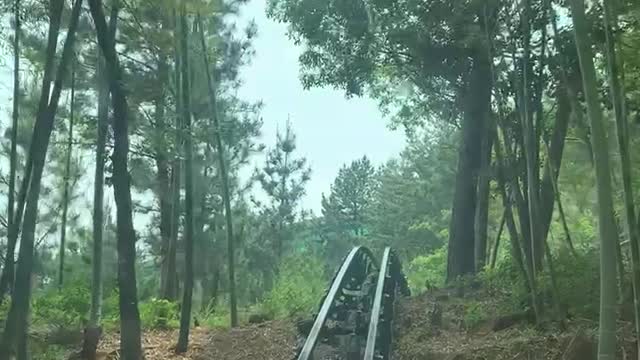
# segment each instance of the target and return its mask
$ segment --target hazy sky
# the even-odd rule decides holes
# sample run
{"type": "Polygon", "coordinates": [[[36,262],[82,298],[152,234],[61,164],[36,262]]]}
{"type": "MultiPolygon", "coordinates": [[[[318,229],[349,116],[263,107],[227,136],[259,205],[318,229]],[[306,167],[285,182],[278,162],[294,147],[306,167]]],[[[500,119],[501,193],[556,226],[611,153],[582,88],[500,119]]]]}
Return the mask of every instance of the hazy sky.
{"type": "Polygon", "coordinates": [[[247,68],[242,70],[241,75],[245,83],[239,94],[247,100],[264,100],[263,119],[264,119],[263,140],[268,146],[275,142],[276,128],[284,129],[288,115],[297,136],[299,153],[307,158],[312,168],[312,176],[307,188],[307,195],[303,202],[303,207],[313,209],[317,214],[320,207],[321,194],[329,191],[330,185],[342,164],[366,155],[376,164],[383,162],[399,153],[404,144],[404,134],[400,131],[392,131],[387,128],[387,121],[383,119],[375,101],[370,99],[346,99],[342,91],[330,89],[316,89],[305,91],[299,80],[298,56],[302,50],[294,45],[286,35],[286,26],[267,18],[265,12],[266,0],[252,0],[243,10],[242,16],[244,20],[254,18],[258,26],[258,36],[254,43],[256,55],[251,65],[247,68]]]}

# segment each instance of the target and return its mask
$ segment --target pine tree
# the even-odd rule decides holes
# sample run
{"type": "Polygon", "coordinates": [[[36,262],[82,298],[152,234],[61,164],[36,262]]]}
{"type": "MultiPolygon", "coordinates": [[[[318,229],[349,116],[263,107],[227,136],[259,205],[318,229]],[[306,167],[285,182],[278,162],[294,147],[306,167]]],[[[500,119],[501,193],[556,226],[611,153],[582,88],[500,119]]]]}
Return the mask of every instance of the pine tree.
{"type": "Polygon", "coordinates": [[[296,149],[296,138],[288,121],[284,134],[278,133],[275,147],[267,153],[266,160],[263,168],[256,171],[256,177],[269,199],[269,204],[263,205],[262,209],[268,218],[274,235],[272,240],[275,251],[276,259],[281,259],[290,236],[288,227],[296,220],[298,214],[295,210],[305,193],[305,185],[310,178],[311,170],[307,165],[305,158],[296,158],[292,155],[296,149]]]}
{"type": "Polygon", "coordinates": [[[122,82],[122,73],[115,48],[115,39],[113,35],[113,30],[108,28],[103,11],[101,0],[89,0],[91,15],[95,24],[98,43],[104,55],[112,101],[114,117],[113,129],[114,133],[114,146],[112,158],[113,166],[113,183],[117,212],[118,283],[119,289],[119,295],[121,346],[121,357],[126,360],[140,360],[142,356],[140,314],[139,316],[135,265],[136,252],[135,248],[136,236],[132,219],[132,207],[130,183],[130,176],[128,170],[129,136],[128,132],[129,118],[129,111],[125,88],[122,82]]]}

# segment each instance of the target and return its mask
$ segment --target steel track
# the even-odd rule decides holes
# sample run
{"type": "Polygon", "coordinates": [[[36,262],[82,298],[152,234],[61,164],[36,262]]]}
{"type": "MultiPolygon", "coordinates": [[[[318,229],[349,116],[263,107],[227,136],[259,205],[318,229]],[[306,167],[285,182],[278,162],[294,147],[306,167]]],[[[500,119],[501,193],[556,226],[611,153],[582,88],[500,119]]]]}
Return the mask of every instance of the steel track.
{"type": "Polygon", "coordinates": [[[400,262],[394,252],[388,247],[384,250],[381,263],[377,263],[370,250],[364,247],[355,247],[347,255],[336,273],[331,285],[323,298],[318,312],[302,346],[298,352],[296,360],[323,360],[323,347],[335,350],[331,356],[347,360],[389,360],[392,338],[392,324],[396,295],[410,295],[400,262]]]}

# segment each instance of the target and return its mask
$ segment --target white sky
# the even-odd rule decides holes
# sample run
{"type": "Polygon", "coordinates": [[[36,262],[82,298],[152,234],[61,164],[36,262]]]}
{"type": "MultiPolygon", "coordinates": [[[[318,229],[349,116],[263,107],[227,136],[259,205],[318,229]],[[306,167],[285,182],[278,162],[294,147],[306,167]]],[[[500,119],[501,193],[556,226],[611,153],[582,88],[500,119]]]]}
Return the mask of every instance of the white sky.
{"type": "Polygon", "coordinates": [[[376,164],[382,163],[399,153],[405,143],[403,131],[390,131],[374,100],[364,98],[354,99],[346,99],[342,91],[330,89],[314,89],[307,91],[303,90],[299,77],[298,55],[302,52],[286,37],[286,25],[278,23],[266,17],[265,12],[266,0],[253,0],[243,9],[242,20],[255,19],[258,26],[258,36],[253,43],[257,54],[248,68],[242,70],[241,75],[245,83],[239,95],[248,100],[263,100],[265,105],[262,113],[264,121],[263,140],[267,145],[272,145],[275,141],[276,128],[284,129],[288,115],[297,136],[299,153],[307,158],[312,168],[312,174],[302,206],[319,214],[321,194],[327,192],[340,167],[345,163],[366,155],[376,164]]]}

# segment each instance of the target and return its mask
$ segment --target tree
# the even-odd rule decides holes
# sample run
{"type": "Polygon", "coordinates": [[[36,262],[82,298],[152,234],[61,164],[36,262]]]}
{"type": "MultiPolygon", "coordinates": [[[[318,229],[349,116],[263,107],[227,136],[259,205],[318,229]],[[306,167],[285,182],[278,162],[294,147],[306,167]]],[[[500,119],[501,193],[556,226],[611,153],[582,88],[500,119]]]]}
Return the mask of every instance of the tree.
{"type": "Polygon", "coordinates": [[[137,289],[135,270],[135,250],[136,234],[133,226],[130,184],[130,177],[127,167],[129,144],[128,124],[129,120],[129,111],[125,89],[122,82],[122,72],[118,60],[113,33],[107,26],[101,0],[89,0],[91,13],[96,29],[98,43],[104,55],[112,101],[114,117],[113,127],[114,135],[114,146],[112,158],[113,166],[113,182],[117,213],[117,223],[118,275],[121,340],[121,350],[123,359],[130,360],[138,360],[142,358],[140,317],[138,308],[137,289]]]}
{"type": "Polygon", "coordinates": [[[360,159],[354,161],[350,164],[344,166],[339,170],[338,174],[331,187],[331,191],[328,197],[323,196],[322,201],[322,212],[326,223],[336,226],[341,233],[349,233],[355,236],[363,236],[365,233],[365,217],[369,209],[375,189],[373,179],[375,173],[375,169],[368,158],[365,156],[360,159]]]}
{"type": "Polygon", "coordinates": [[[639,229],[636,221],[634,199],[633,193],[629,144],[629,130],[625,106],[624,89],[620,79],[620,71],[624,72],[624,68],[619,69],[619,65],[623,64],[622,60],[616,50],[618,40],[614,34],[617,29],[618,17],[615,11],[616,4],[612,1],[604,0],[604,24],[608,78],[610,95],[615,117],[618,147],[620,155],[620,163],[623,186],[623,195],[627,229],[631,249],[632,283],[634,294],[635,325],[638,349],[640,350],[640,298],[640,268],[639,229]]]}
{"type": "Polygon", "coordinates": [[[275,147],[267,153],[266,160],[263,168],[256,171],[255,175],[271,204],[261,206],[264,213],[269,220],[273,237],[272,242],[275,253],[276,259],[281,259],[285,251],[285,246],[289,238],[288,226],[294,223],[297,217],[296,208],[305,193],[305,185],[310,178],[311,170],[307,165],[305,158],[294,158],[293,154],[296,148],[296,138],[288,121],[284,134],[278,133],[275,147]]]}
{"type": "Polygon", "coordinates": [[[182,109],[183,131],[185,135],[184,142],[185,166],[185,237],[184,241],[185,247],[185,274],[183,295],[180,322],[180,332],[176,352],[182,353],[187,351],[191,315],[194,275],[193,250],[194,242],[194,209],[193,198],[194,194],[193,183],[193,137],[191,123],[191,118],[192,114],[191,110],[190,83],[188,47],[188,31],[186,5],[183,0],[180,10],[180,41],[181,81],[182,109]]]}
{"type": "Polygon", "coordinates": [[[213,87],[207,48],[204,33],[204,29],[198,13],[198,23],[200,31],[201,43],[210,100],[209,102],[211,117],[213,121],[215,144],[217,154],[225,213],[228,249],[229,294],[230,298],[230,322],[232,327],[238,326],[237,307],[237,301],[235,288],[236,284],[235,275],[235,254],[233,226],[229,185],[229,176],[225,160],[225,151],[222,140],[221,129],[218,116],[217,102],[214,87],[213,87]]]}
{"type": "Polygon", "coordinates": [[[418,254],[430,253],[445,245],[450,224],[451,204],[455,193],[451,183],[456,171],[456,147],[460,134],[451,127],[443,126],[442,128],[417,133],[409,136],[406,148],[400,153],[399,158],[391,160],[378,169],[375,176],[374,192],[366,219],[367,241],[372,247],[380,249],[390,245],[405,259],[412,259],[418,254]]]}
{"type": "MultiPolygon", "coordinates": [[[[43,107],[44,111],[39,111],[33,133],[33,146],[30,150],[28,163],[32,163],[33,167],[27,194],[18,262],[16,271],[15,286],[2,340],[0,344],[0,359],[10,359],[15,353],[18,340],[26,347],[27,318],[31,294],[31,274],[33,265],[34,247],[34,236],[36,225],[41,182],[47,151],[64,79],[73,54],[75,37],[82,1],[77,0],[74,4],[61,59],[50,99],[47,91],[43,88],[41,102],[46,102],[49,106],[43,107]]],[[[57,33],[59,24],[62,7],[61,1],[53,4],[50,23],[50,33],[57,33]]],[[[55,36],[50,36],[51,41],[47,49],[47,60],[52,61],[55,54],[55,36]]]]}
{"type": "Polygon", "coordinates": [[[492,84],[489,75],[488,45],[484,34],[492,34],[494,23],[492,18],[498,9],[473,2],[430,1],[428,7],[411,1],[357,1],[346,7],[338,1],[319,4],[312,1],[277,0],[270,3],[269,13],[278,20],[288,23],[291,36],[296,41],[304,40],[305,50],[300,58],[303,84],[307,87],[331,85],[345,90],[348,95],[361,95],[367,92],[377,98],[389,111],[400,109],[396,115],[397,120],[411,128],[422,125],[428,120],[436,118],[460,125],[459,156],[449,235],[448,279],[452,280],[461,275],[475,272],[473,247],[475,243],[473,225],[475,216],[477,184],[482,148],[482,130],[489,114],[492,84]],[[410,96],[402,98],[397,96],[398,85],[407,83],[412,92],[410,96]],[[356,53],[340,51],[347,48],[357,49],[356,53]],[[453,31],[442,31],[443,27],[453,31]]]}
{"type": "MultiPolygon", "coordinates": [[[[20,115],[19,105],[20,101],[20,51],[21,21],[20,17],[21,7],[20,0],[14,0],[14,20],[15,24],[14,39],[14,64],[13,103],[11,137],[9,184],[8,190],[7,233],[15,233],[14,213],[15,205],[15,182],[17,162],[18,123],[20,115]]],[[[8,241],[4,267],[0,276],[0,304],[3,300],[4,294],[8,291],[8,287],[13,285],[15,241],[8,241]]]]}
{"type": "Polygon", "coordinates": [[[321,235],[324,240],[324,247],[331,264],[336,262],[356,243],[360,243],[370,229],[367,228],[367,221],[375,190],[375,169],[368,158],[365,156],[341,167],[332,185],[328,196],[322,195],[322,214],[321,235]]]}
{"type": "Polygon", "coordinates": [[[73,147],[73,133],[75,102],[75,59],[72,60],[71,81],[71,96],[70,107],[69,126],[66,153],[65,156],[65,165],[63,183],[63,210],[61,224],[60,239],[58,285],[62,289],[64,278],[65,264],[64,260],[65,258],[66,244],[67,222],[69,203],[69,191],[72,153],[73,147]]]}
{"type": "MultiPolygon", "coordinates": [[[[86,358],[92,360],[96,358],[96,353],[102,330],[101,326],[103,287],[103,251],[104,217],[104,189],[105,167],[105,153],[108,134],[109,120],[109,84],[106,72],[106,66],[104,56],[101,51],[97,48],[96,73],[98,100],[98,112],[96,134],[95,166],[94,183],[92,225],[93,244],[92,255],[91,307],[89,317],[89,323],[85,331],[82,354],[86,358]]],[[[118,7],[113,5],[109,26],[111,35],[115,40],[115,32],[118,7]]]]}
{"type": "Polygon", "coordinates": [[[590,122],[592,147],[594,152],[594,160],[598,193],[599,220],[598,225],[601,246],[600,250],[600,308],[598,360],[616,359],[616,314],[615,310],[616,294],[616,285],[615,244],[617,237],[617,232],[614,219],[609,159],[606,134],[601,107],[599,103],[597,83],[590,38],[585,13],[584,0],[571,0],[570,3],[576,43],[582,76],[588,114],[590,122]]]}

